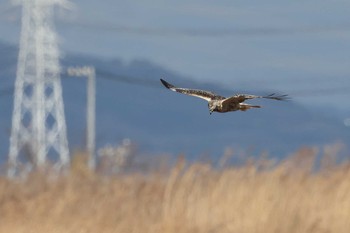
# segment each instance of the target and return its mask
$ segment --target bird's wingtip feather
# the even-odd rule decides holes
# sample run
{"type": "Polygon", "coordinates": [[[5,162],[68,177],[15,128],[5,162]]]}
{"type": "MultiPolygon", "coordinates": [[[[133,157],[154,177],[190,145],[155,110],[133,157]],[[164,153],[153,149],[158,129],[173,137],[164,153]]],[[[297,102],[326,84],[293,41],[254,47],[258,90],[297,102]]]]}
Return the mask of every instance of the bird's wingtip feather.
{"type": "Polygon", "coordinates": [[[165,87],[169,89],[174,87],[174,86],[165,81],[166,80],[160,79],[161,82],[165,87]]]}

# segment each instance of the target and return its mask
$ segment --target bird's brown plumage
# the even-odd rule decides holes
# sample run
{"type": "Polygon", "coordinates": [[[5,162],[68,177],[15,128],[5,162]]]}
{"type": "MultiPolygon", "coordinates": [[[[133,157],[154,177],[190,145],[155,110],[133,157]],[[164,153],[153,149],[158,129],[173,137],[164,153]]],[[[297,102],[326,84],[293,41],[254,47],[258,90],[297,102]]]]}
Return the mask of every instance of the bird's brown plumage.
{"type": "Polygon", "coordinates": [[[281,95],[271,94],[266,96],[262,96],[243,94],[239,94],[226,98],[209,91],[202,90],[196,89],[180,88],[176,87],[162,79],[160,79],[161,83],[167,88],[173,91],[192,96],[204,99],[208,102],[208,106],[211,114],[213,111],[220,112],[225,112],[241,110],[241,111],[245,111],[252,108],[259,108],[262,106],[255,105],[251,105],[243,103],[245,100],[259,98],[279,100],[284,100],[288,99],[288,95],[281,95]]]}

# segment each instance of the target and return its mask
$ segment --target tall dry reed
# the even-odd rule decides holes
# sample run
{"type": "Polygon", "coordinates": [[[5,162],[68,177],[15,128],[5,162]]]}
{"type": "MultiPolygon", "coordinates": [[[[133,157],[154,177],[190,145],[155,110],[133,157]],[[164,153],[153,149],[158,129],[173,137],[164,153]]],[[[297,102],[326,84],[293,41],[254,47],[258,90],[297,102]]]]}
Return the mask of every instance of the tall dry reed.
{"type": "Polygon", "coordinates": [[[57,232],[107,232],[136,233],[186,233],[199,232],[204,233],[227,232],[248,233],[327,232],[346,233],[350,232],[350,167],[348,163],[324,166],[320,171],[316,172],[311,168],[317,152],[312,149],[302,149],[293,157],[277,165],[272,165],[267,161],[259,161],[248,163],[244,166],[226,167],[221,169],[213,168],[210,164],[202,163],[186,164],[185,160],[180,159],[177,164],[167,171],[161,170],[143,174],[134,172],[111,177],[100,176],[92,173],[78,163],[72,165],[72,171],[64,177],[55,177],[48,174],[32,174],[25,180],[8,180],[0,177],[0,232],[46,233],[57,232]]]}

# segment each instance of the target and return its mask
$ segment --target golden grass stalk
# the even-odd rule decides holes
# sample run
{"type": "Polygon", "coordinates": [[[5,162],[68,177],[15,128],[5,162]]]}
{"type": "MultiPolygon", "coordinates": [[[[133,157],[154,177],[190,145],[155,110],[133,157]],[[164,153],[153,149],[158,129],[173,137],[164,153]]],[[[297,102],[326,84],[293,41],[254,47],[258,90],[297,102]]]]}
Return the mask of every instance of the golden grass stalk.
{"type": "Polygon", "coordinates": [[[256,233],[282,233],[325,232],[348,233],[350,228],[350,165],[345,163],[338,166],[329,166],[316,173],[309,166],[317,151],[310,149],[303,149],[295,156],[275,166],[263,166],[261,161],[243,166],[217,169],[208,164],[202,163],[186,164],[185,159],[180,159],[176,165],[166,172],[151,172],[147,174],[128,173],[113,177],[105,177],[87,172],[77,164],[72,166],[73,171],[67,176],[55,178],[46,175],[32,174],[25,180],[8,180],[0,177],[0,232],[33,232],[37,233],[64,232],[77,232],[166,233],[219,232],[256,233]]]}

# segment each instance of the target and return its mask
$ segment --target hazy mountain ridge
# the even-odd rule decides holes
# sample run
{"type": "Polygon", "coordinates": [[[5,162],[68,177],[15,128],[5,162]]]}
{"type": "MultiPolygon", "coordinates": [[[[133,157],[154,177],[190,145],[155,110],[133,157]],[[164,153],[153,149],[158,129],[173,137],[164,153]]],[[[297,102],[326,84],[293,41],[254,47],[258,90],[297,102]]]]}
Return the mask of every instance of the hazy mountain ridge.
{"type": "MultiPolygon", "coordinates": [[[[138,60],[128,63],[124,63],[117,59],[113,60],[107,60],[81,55],[68,55],[62,59],[62,66],[79,65],[95,65],[97,72],[97,109],[96,130],[97,148],[109,143],[114,145],[126,137],[131,139],[138,143],[142,152],[149,153],[160,153],[164,152],[173,154],[184,153],[192,156],[206,154],[217,156],[222,155],[224,148],[228,146],[240,149],[249,149],[258,154],[263,150],[269,151],[274,155],[284,155],[304,145],[319,145],[336,141],[346,142],[350,135],[349,130],[345,128],[341,121],[333,117],[325,116],[292,101],[283,102],[264,100],[256,100],[250,101],[264,106],[264,108],[245,112],[236,112],[223,114],[215,113],[210,116],[207,107],[207,103],[203,100],[171,92],[161,86],[158,78],[165,78],[171,83],[181,86],[208,89],[224,95],[229,95],[242,91],[238,90],[230,91],[217,85],[207,84],[202,84],[144,60],[138,60]],[[132,79],[137,81],[128,84],[132,79]]],[[[73,78],[62,75],[63,90],[70,147],[74,148],[83,146],[85,137],[86,83],[82,78],[73,78]]],[[[17,60],[17,49],[11,46],[0,43],[0,68],[1,88],[14,84],[15,72],[17,60]]],[[[3,158],[6,157],[13,104],[11,95],[1,95],[1,124],[0,139],[5,142],[0,149],[3,158]]],[[[251,89],[250,94],[266,94],[261,90],[251,89]]]]}

